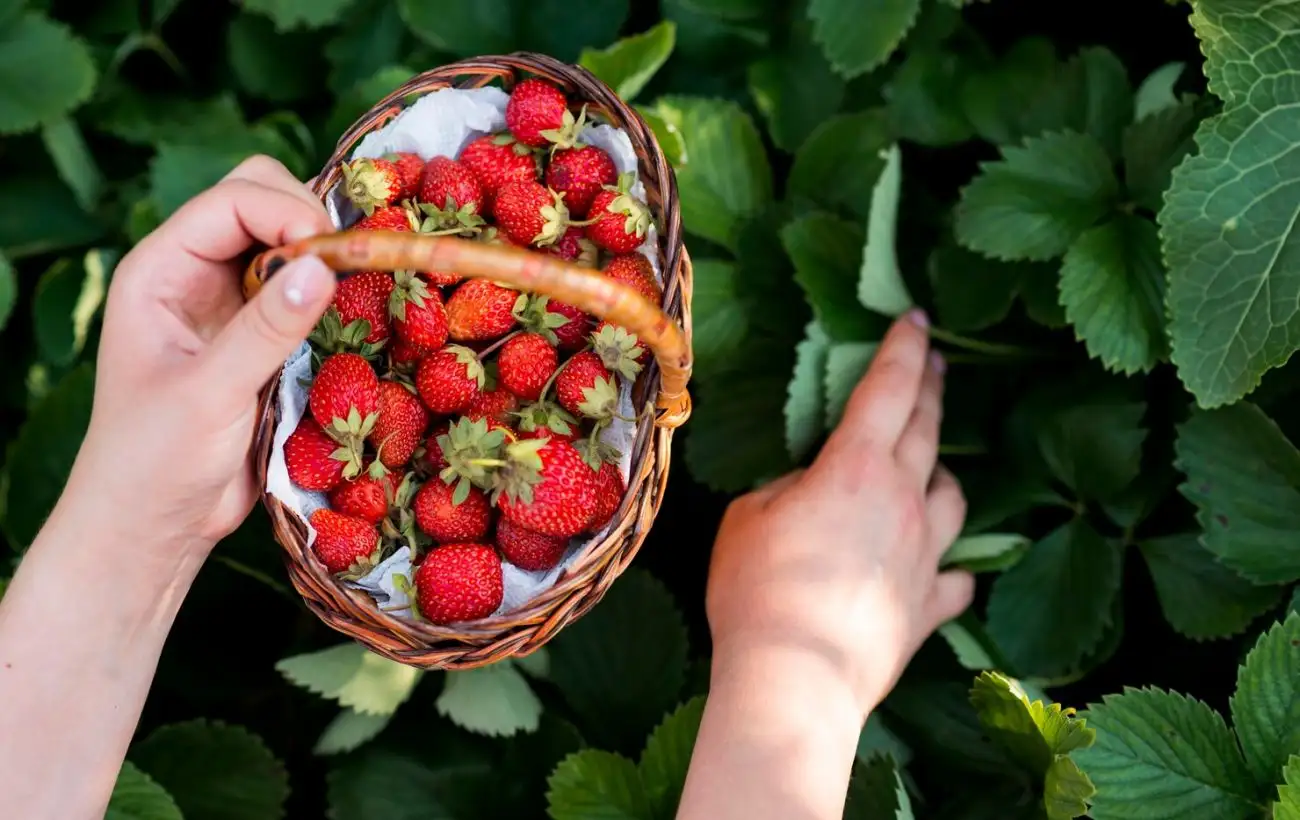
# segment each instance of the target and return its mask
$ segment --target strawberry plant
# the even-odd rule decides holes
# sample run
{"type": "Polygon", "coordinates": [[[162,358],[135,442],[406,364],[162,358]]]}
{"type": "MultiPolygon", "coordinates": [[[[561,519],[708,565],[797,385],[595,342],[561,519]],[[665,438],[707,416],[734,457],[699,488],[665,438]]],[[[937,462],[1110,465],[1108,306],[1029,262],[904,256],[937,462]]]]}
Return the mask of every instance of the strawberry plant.
{"type": "MultiPolygon", "coordinates": [[[[672,817],[708,685],[708,642],[702,602],[709,547],[728,498],[813,459],[892,317],[920,305],[948,364],[942,452],[970,500],[965,532],[943,560],[979,573],[977,603],[928,642],[862,732],[845,818],[1300,818],[1300,655],[1300,428],[1290,410],[1300,392],[1295,133],[1300,0],[1106,0],[1082,10],[1022,0],[658,0],[561,4],[539,0],[246,0],[228,5],[176,0],[87,4],[18,0],[0,6],[0,333],[6,356],[0,375],[0,591],[58,497],[90,414],[100,310],[118,258],[158,223],[252,152],[269,154],[306,179],[360,114],[416,72],[463,57],[531,49],[586,66],[643,114],[674,166],[694,275],[694,406],[655,526],[632,568],[593,610],[532,655],[465,672],[420,672],[373,655],[317,622],[289,586],[261,510],[216,550],[184,605],[109,808],[129,818],[672,817]]],[[[432,581],[408,580],[417,607],[451,619],[497,607],[503,567],[545,573],[562,561],[570,535],[607,524],[627,480],[590,442],[616,418],[618,387],[649,361],[636,338],[569,305],[439,270],[352,277],[313,336],[315,396],[284,452],[293,480],[327,499],[316,550],[341,575],[356,575],[400,542],[436,552],[441,582],[474,590],[450,613],[432,581]]],[[[343,184],[366,229],[469,234],[592,266],[658,300],[663,291],[637,251],[650,217],[606,153],[577,141],[583,119],[544,85],[528,84],[504,113],[506,127],[433,164],[403,152],[349,164],[343,184]]]]}

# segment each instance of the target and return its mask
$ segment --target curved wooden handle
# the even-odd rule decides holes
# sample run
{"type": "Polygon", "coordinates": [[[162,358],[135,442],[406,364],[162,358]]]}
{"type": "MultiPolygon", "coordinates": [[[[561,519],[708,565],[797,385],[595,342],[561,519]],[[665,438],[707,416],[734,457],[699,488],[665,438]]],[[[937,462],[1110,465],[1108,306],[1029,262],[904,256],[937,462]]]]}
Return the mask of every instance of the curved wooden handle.
{"type": "Polygon", "coordinates": [[[314,254],[335,271],[395,270],[446,270],[465,277],[487,279],[574,305],[588,313],[622,327],[646,343],[653,352],[661,372],[657,425],[674,429],[689,418],[691,403],[686,387],[692,368],[692,355],[684,333],[662,309],[631,288],[599,273],[547,254],[503,244],[492,244],[455,237],[396,232],[346,230],[314,237],[262,252],[252,260],[246,271],[243,286],[245,297],[252,298],[265,280],[291,259],[314,254]]]}

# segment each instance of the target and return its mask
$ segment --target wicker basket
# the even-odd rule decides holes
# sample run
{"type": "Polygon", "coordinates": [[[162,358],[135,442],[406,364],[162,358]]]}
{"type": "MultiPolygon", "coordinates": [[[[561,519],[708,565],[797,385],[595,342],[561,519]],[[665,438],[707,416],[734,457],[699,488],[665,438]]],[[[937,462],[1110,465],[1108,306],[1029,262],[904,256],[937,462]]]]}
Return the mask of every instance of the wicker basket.
{"type": "MultiPolygon", "coordinates": [[[[485,665],[510,656],[530,654],[597,603],[638,552],[657,513],[667,480],[673,431],[689,417],[691,263],[683,246],[675,177],[652,131],[635,111],[586,70],[538,54],[520,53],[461,61],[419,75],[383,99],[343,135],[312,189],[322,200],[341,177],[340,164],[365,135],[383,126],[419,95],[447,87],[476,88],[500,79],[506,91],[524,75],[538,76],[562,87],[574,103],[586,103],[588,113],[626,131],[639,157],[638,172],[659,231],[659,260],[664,282],[664,303],[659,307],[618,282],[548,254],[457,238],[398,233],[340,232],[265,251],[248,266],[243,287],[249,297],[290,258],[313,253],[342,275],[359,270],[454,270],[468,278],[486,278],[563,301],[629,329],[647,342],[656,356],[634,386],[633,399],[641,407],[654,398],[656,413],[643,415],[636,429],[627,491],[607,535],[587,545],[553,585],[524,606],[496,617],[443,627],[399,618],[381,611],[366,593],[347,588],[335,579],[308,548],[306,525],[270,493],[262,494],[292,582],[308,606],[322,621],[385,657],[420,668],[464,669],[485,665]]],[[[255,449],[260,479],[264,487],[277,419],[277,377],[262,392],[255,449]]]]}

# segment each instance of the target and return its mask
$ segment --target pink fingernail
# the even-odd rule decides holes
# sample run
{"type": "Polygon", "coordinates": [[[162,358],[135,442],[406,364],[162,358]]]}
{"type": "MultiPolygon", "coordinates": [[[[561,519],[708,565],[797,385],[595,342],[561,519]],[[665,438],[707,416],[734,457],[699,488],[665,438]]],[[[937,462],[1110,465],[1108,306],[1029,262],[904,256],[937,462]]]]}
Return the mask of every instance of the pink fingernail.
{"type": "Polygon", "coordinates": [[[907,318],[917,327],[923,329],[927,329],[930,324],[928,317],[924,310],[916,308],[907,313],[907,318]]]}
{"type": "Polygon", "coordinates": [[[931,351],[930,356],[930,364],[937,373],[941,374],[945,373],[947,366],[946,361],[938,351],[931,351]]]}
{"type": "Polygon", "coordinates": [[[282,274],[285,278],[284,287],[285,300],[290,308],[298,311],[317,302],[319,297],[328,285],[330,274],[328,267],[316,256],[306,256],[298,259],[287,265],[282,274]]]}

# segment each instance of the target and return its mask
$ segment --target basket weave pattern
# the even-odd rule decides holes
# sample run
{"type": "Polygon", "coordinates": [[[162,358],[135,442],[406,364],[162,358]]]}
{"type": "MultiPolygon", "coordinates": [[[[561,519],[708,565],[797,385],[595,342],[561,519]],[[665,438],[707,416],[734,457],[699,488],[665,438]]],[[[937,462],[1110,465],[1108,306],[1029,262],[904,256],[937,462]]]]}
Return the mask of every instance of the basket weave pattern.
{"type": "MultiPolygon", "coordinates": [[[[446,87],[477,88],[499,79],[507,91],[524,75],[538,76],[560,86],[575,104],[586,103],[588,112],[625,131],[638,155],[638,174],[659,230],[658,252],[664,287],[662,310],[610,279],[547,255],[450,237],[417,236],[409,234],[372,235],[363,240],[347,231],[264,252],[248,267],[244,290],[249,296],[288,259],[311,252],[341,273],[362,269],[442,269],[495,280],[566,301],[637,332],[656,353],[632,390],[634,405],[641,407],[653,396],[657,412],[642,417],[635,434],[627,492],[606,535],[586,545],[553,586],[514,611],[479,621],[441,626],[407,620],[382,612],[366,593],[348,588],[330,574],[307,546],[306,524],[270,493],[262,493],[277,542],[282,546],[291,582],[309,607],[323,622],[389,659],[423,668],[462,669],[486,665],[510,656],[530,654],[595,605],[637,554],[658,511],[668,476],[673,430],[688,419],[691,403],[685,387],[691,368],[690,339],[691,264],[683,246],[675,177],[654,135],[639,115],[589,72],[542,55],[521,53],[456,62],[418,75],[379,102],[342,136],[312,189],[322,200],[341,178],[341,165],[364,136],[382,127],[418,96],[446,87]]],[[[278,416],[276,378],[262,391],[255,448],[260,480],[264,488],[278,416]]]]}

